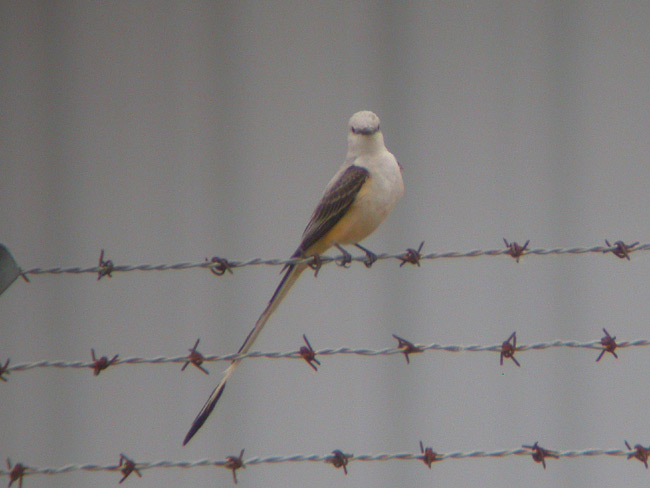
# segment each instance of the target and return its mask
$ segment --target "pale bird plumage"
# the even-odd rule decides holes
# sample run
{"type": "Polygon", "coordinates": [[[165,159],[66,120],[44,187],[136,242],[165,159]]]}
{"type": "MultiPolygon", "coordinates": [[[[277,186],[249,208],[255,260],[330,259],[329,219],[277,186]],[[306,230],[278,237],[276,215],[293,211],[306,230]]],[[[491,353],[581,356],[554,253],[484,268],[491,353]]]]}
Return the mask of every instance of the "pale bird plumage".
{"type": "MultiPolygon", "coordinates": [[[[375,230],[384,220],[402,196],[404,191],[401,168],[395,158],[386,148],[377,115],[369,111],[361,111],[354,114],[349,121],[348,146],[346,160],[327,186],[305,229],[300,244],[292,257],[310,256],[323,253],[334,245],[357,244],[375,230]]],[[[306,264],[288,266],[282,279],[266,307],[240,348],[239,353],[244,354],[249,351],[265,324],[302,273],[307,268],[306,264]]],[[[185,438],[183,444],[187,444],[204,423],[215,407],[225,388],[226,383],[241,361],[233,360],[221,380],[197,416],[185,438]]]]}

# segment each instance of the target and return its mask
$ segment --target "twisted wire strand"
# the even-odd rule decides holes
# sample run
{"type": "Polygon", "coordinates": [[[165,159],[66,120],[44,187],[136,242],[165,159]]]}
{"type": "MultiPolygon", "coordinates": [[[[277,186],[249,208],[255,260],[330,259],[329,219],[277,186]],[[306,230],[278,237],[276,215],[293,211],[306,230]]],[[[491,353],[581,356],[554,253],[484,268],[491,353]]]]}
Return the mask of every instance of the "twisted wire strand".
{"type": "MultiPolygon", "coordinates": [[[[119,471],[124,467],[117,464],[69,464],[59,467],[46,467],[42,468],[26,466],[25,475],[54,475],[80,471],[98,472],[103,471],[119,471]]],[[[489,451],[476,450],[464,452],[456,451],[445,453],[436,453],[435,462],[451,459],[486,458],[500,458],[512,456],[531,456],[531,449],[515,448],[503,450],[489,451]]],[[[225,467],[230,469],[228,460],[220,460],[201,459],[193,461],[184,461],[162,460],[150,462],[135,462],[135,469],[142,470],[162,468],[180,468],[187,469],[201,467],[225,467]]],[[[296,454],[285,456],[278,456],[252,457],[242,461],[245,466],[286,463],[305,462],[332,462],[332,454],[323,455],[311,454],[296,454]]],[[[582,450],[551,451],[554,457],[571,459],[581,457],[609,456],[618,457],[633,457],[638,452],[620,449],[605,449],[591,448],[582,450]]],[[[346,455],[348,462],[360,461],[365,462],[423,460],[423,453],[389,453],[346,455]]],[[[0,476],[9,475],[11,471],[0,467],[0,476]]]]}
{"type": "MultiPolygon", "coordinates": [[[[152,271],[186,270],[198,268],[209,269],[219,265],[219,263],[205,261],[196,263],[185,262],[181,263],[152,265],[148,264],[134,265],[115,265],[111,266],[111,272],[152,271]]],[[[577,255],[581,254],[614,252],[621,249],[617,246],[594,246],[589,248],[581,247],[542,249],[526,249],[522,256],[535,255],[541,256],[558,255],[577,255]]],[[[426,260],[465,258],[471,258],[485,256],[495,256],[510,255],[511,251],[507,249],[487,250],[453,251],[438,253],[432,253],[421,255],[417,261],[426,260]]],[[[228,267],[232,269],[258,265],[281,266],[303,263],[313,263],[313,258],[271,259],[254,258],[246,261],[226,260],[228,267]]],[[[61,267],[41,268],[34,268],[22,271],[22,275],[65,274],[83,274],[87,273],[96,274],[105,270],[103,266],[83,267],[76,266],[65,268],[61,267]]],[[[376,255],[378,260],[404,260],[408,253],[382,253],[376,255]]],[[[626,250],[630,254],[640,251],[650,250],[650,243],[637,245],[626,250]]],[[[336,261],[341,262],[343,255],[336,256],[322,256],[320,260],[323,265],[336,261]]],[[[367,256],[353,256],[349,259],[355,262],[366,262],[367,256]]]]}
{"type": "MultiPolygon", "coordinates": [[[[86,361],[43,360],[34,362],[18,363],[8,367],[6,372],[23,371],[39,368],[71,368],[75,369],[92,368],[96,365],[93,361],[86,361]]],[[[542,350],[554,348],[589,349],[602,351],[603,347],[600,340],[586,342],[554,340],[556,341],[517,345],[516,353],[534,350],[542,350]]],[[[368,357],[387,356],[398,354],[404,354],[404,349],[394,347],[375,350],[362,348],[358,349],[346,347],[328,348],[313,351],[318,356],[355,355],[368,357]]],[[[256,351],[245,354],[212,355],[203,357],[203,362],[231,361],[235,359],[263,358],[268,359],[304,359],[299,350],[285,352],[262,352],[256,351]]],[[[501,353],[503,344],[487,345],[445,345],[433,343],[426,345],[413,344],[421,351],[443,351],[456,353],[465,352],[492,352],[501,353]]],[[[188,362],[188,355],[170,357],[160,356],[152,358],[134,357],[118,358],[110,366],[122,365],[184,363],[188,362]]],[[[617,349],[633,347],[645,347],[650,346],[650,340],[643,339],[628,341],[616,341],[617,349]]]]}

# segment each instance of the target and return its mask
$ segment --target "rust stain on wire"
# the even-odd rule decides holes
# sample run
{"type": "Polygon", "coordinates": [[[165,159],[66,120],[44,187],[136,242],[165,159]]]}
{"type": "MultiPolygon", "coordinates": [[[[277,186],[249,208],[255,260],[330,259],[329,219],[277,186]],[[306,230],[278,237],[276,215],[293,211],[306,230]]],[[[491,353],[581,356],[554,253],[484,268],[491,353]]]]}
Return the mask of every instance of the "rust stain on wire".
{"type": "Polygon", "coordinates": [[[401,262],[399,266],[400,268],[406,264],[413,264],[420,268],[420,262],[422,258],[421,252],[425,242],[423,240],[417,249],[409,248],[406,251],[403,256],[399,258],[401,262]]]}
{"type": "MultiPolygon", "coordinates": [[[[220,257],[214,256],[209,261],[211,264],[209,268],[212,273],[217,276],[223,276],[227,272],[234,274],[232,270],[232,266],[230,262],[226,259],[220,257]]],[[[206,257],[206,263],[208,261],[206,257]]]]}
{"type": "Polygon", "coordinates": [[[13,466],[11,460],[7,457],[7,465],[8,469],[9,481],[8,487],[10,488],[14,482],[18,481],[18,488],[22,488],[23,478],[28,468],[24,464],[18,463],[13,466]]]}
{"type": "Polygon", "coordinates": [[[114,269],[114,264],[112,260],[104,260],[104,249],[101,249],[97,271],[98,275],[97,280],[101,280],[101,278],[105,277],[112,278],[111,272],[112,273],[114,269]]]}
{"type": "Polygon", "coordinates": [[[99,376],[100,372],[106,369],[110,366],[116,364],[119,355],[116,354],[113,358],[109,360],[107,356],[103,356],[99,358],[96,358],[94,349],[91,349],[92,363],[91,367],[93,368],[94,376],[99,376]]]}
{"type": "Polygon", "coordinates": [[[604,250],[603,253],[611,252],[616,256],[622,259],[627,259],[625,260],[630,261],[630,257],[629,253],[640,243],[638,241],[630,245],[625,244],[623,241],[616,241],[612,246],[607,239],[605,241],[606,245],[612,249],[604,250]]]}
{"type": "Polygon", "coordinates": [[[346,475],[348,474],[347,467],[349,460],[352,456],[352,454],[346,454],[339,450],[334,450],[331,455],[326,460],[326,462],[332,464],[336,468],[343,468],[344,474],[346,475]]]}
{"type": "Polygon", "coordinates": [[[523,445],[522,448],[528,449],[532,451],[532,457],[535,462],[542,464],[544,469],[546,469],[546,458],[552,458],[559,459],[559,455],[556,451],[552,451],[544,448],[538,445],[538,442],[536,442],[531,446],[523,445]]]}
{"type": "Polygon", "coordinates": [[[4,377],[5,373],[6,375],[10,374],[9,367],[10,361],[9,357],[1,367],[0,365],[0,380],[4,382],[5,382],[9,381],[4,377]]]}
{"type": "Polygon", "coordinates": [[[520,245],[516,242],[511,242],[513,243],[508,242],[504,237],[503,240],[507,248],[507,254],[508,254],[515,259],[516,263],[519,263],[520,258],[525,255],[529,244],[531,240],[527,240],[523,246],[520,245]]]}
{"type": "Polygon", "coordinates": [[[200,341],[200,337],[191,349],[188,350],[190,354],[188,355],[187,360],[181,369],[183,372],[190,363],[200,370],[206,374],[210,373],[202,365],[205,359],[203,355],[197,350],[198,345],[200,341]]]}
{"type": "Polygon", "coordinates": [[[398,347],[403,353],[406,359],[407,364],[410,364],[409,354],[418,353],[424,352],[422,348],[415,345],[411,342],[398,336],[394,334],[392,335],[398,342],[398,347]]]}
{"type": "Polygon", "coordinates": [[[520,368],[520,364],[514,356],[517,349],[517,345],[516,332],[513,332],[509,338],[501,344],[500,359],[500,365],[503,366],[503,362],[504,358],[511,359],[520,368]]]}
{"type": "Polygon", "coordinates": [[[429,469],[431,469],[432,463],[438,460],[438,456],[436,452],[434,452],[432,448],[428,447],[424,448],[423,442],[421,440],[419,443],[420,447],[420,451],[422,454],[421,458],[423,462],[427,465],[429,469]]]}
{"type": "Polygon", "coordinates": [[[603,348],[601,352],[596,360],[598,363],[605,353],[611,353],[618,360],[618,356],[615,351],[618,346],[616,342],[616,336],[611,336],[605,328],[602,329],[605,334],[605,336],[601,338],[601,344],[603,348]]]}
{"type": "Polygon", "coordinates": [[[635,450],[635,452],[627,456],[627,460],[634,458],[638,460],[643,463],[646,469],[648,469],[648,460],[650,456],[650,448],[637,444],[634,446],[633,450],[625,439],[625,444],[629,451],[635,450]]]}
{"type": "Polygon", "coordinates": [[[321,366],[320,360],[316,359],[316,353],[312,347],[305,334],[302,335],[303,339],[306,345],[299,348],[299,353],[300,355],[314,371],[318,371],[317,366],[315,365],[321,366]]]}
{"type": "Polygon", "coordinates": [[[118,467],[120,467],[120,470],[123,476],[118,483],[120,484],[134,472],[135,472],[138,477],[143,477],[139,470],[136,463],[132,460],[123,454],[120,454],[120,458],[118,467]]]}
{"type": "Polygon", "coordinates": [[[223,466],[228,469],[232,471],[233,480],[236,485],[238,482],[236,472],[239,469],[245,469],[246,467],[243,458],[244,452],[243,448],[238,456],[233,455],[227,457],[225,462],[223,466]]]}

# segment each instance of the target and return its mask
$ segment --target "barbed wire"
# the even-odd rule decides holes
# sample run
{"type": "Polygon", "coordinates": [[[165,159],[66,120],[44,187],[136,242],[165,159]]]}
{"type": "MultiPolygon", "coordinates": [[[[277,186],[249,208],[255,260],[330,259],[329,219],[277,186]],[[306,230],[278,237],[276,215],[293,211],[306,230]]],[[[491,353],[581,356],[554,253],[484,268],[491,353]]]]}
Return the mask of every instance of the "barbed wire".
{"type": "MultiPolygon", "coordinates": [[[[638,459],[647,467],[650,449],[637,444],[633,450],[626,441],[626,449],[596,449],[553,451],[542,448],[537,443],[519,448],[493,451],[457,451],[446,453],[437,453],[420,443],[420,453],[386,453],[353,455],[337,450],[328,455],[304,454],[243,458],[244,450],[237,456],[229,456],[224,460],[171,461],[135,462],[121,454],[119,464],[69,464],[58,467],[33,468],[20,463],[14,465],[7,459],[7,470],[0,468],[0,475],[10,477],[10,484],[29,475],[53,475],[79,471],[93,472],[118,471],[123,475],[121,482],[134,471],[139,477],[141,470],[164,468],[224,467],[232,471],[234,483],[237,483],[236,470],[248,466],[293,462],[326,462],[347,472],[348,463],[355,461],[423,461],[430,469],[432,463],[450,459],[483,458],[500,458],[510,456],[532,456],[533,460],[546,466],[546,459],[603,456],[621,456],[638,459]]],[[[304,359],[316,370],[317,356],[354,355],[370,357],[404,354],[408,363],[410,354],[428,351],[465,352],[499,352],[502,365],[504,358],[511,359],[519,366],[515,353],[555,348],[588,349],[601,351],[597,361],[607,352],[617,357],[615,350],[621,348],[650,346],[650,340],[617,341],[604,328],[605,336],[599,340],[584,342],[559,340],[517,345],[515,332],[502,344],[486,345],[470,345],[416,344],[396,336],[398,347],[371,349],[343,347],[313,350],[305,337],[306,347],[287,352],[253,352],[242,355],[238,354],[203,356],[197,350],[198,340],[189,355],[169,357],[162,356],[151,358],[136,357],[122,358],[118,356],[96,358],[92,349],[92,361],[41,361],[9,365],[9,360],[0,365],[0,380],[7,381],[3,375],[13,372],[42,368],[92,368],[96,374],[112,365],[185,363],[184,367],[191,363],[206,372],[201,366],[202,362],[225,361],[253,358],[280,359],[304,359]]],[[[97,266],[86,268],[35,268],[19,273],[26,279],[28,275],[97,273],[99,279],[114,272],[183,270],[198,268],[210,269],[215,275],[222,275],[236,268],[255,265],[283,266],[289,264],[306,263],[317,269],[322,265],[333,262],[343,266],[352,261],[362,262],[369,266],[372,262],[370,256],[353,257],[345,256],[265,260],[257,258],[246,261],[232,261],[217,257],[198,263],[186,263],[151,265],[118,266],[105,259],[103,249],[97,266]]],[[[528,241],[522,246],[504,239],[507,249],[421,254],[423,243],[416,249],[407,249],[405,253],[376,255],[377,260],[398,259],[402,265],[409,263],[420,266],[420,260],[448,259],[508,255],[517,260],[526,255],[546,256],[551,255],[599,253],[612,253],[619,258],[629,259],[632,252],[650,250],[650,244],[628,246],[619,240],[612,246],[606,241],[607,247],[602,246],[546,249],[528,249],[528,241]]]]}
{"type": "MultiPolygon", "coordinates": [[[[89,361],[44,360],[0,366],[0,379],[4,373],[25,371],[40,368],[65,368],[80,369],[89,368],[101,371],[109,366],[145,364],[193,363],[199,366],[204,362],[230,361],[256,358],[273,359],[307,359],[306,355],[315,357],[320,356],[355,355],[367,357],[389,356],[399,354],[407,355],[429,351],[441,351],[454,353],[471,352],[495,352],[504,355],[504,349],[511,339],[500,344],[486,345],[448,345],[433,343],[425,345],[410,342],[395,336],[398,341],[398,347],[375,349],[342,347],[314,350],[303,347],[299,349],[286,352],[264,352],[256,351],[244,354],[211,355],[205,356],[197,352],[198,340],[189,355],[168,357],[160,356],[151,358],[139,357],[119,358],[118,354],[109,361],[107,357],[95,358],[93,349],[93,359],[89,361]],[[305,354],[308,350],[312,354],[305,354]]],[[[613,355],[617,349],[650,346],[650,339],[640,339],[628,341],[616,341],[616,337],[611,337],[605,330],[606,336],[600,339],[587,342],[554,340],[555,341],[516,345],[511,357],[517,352],[536,351],[556,348],[587,349],[611,352],[613,355]]]]}
{"type": "MultiPolygon", "coordinates": [[[[66,267],[34,268],[21,271],[22,276],[50,274],[98,274],[100,278],[117,272],[185,270],[196,269],[209,269],[219,276],[238,268],[261,265],[278,266],[305,264],[320,266],[333,262],[341,263],[358,262],[369,264],[369,256],[319,256],[316,265],[314,257],[285,259],[274,258],[270,259],[255,258],[242,261],[216,257],[200,262],[185,262],[173,264],[161,264],[117,265],[109,260],[104,260],[104,251],[102,250],[98,265],[90,267],[66,267]]],[[[373,255],[372,260],[399,260],[402,264],[409,263],[418,265],[424,260],[470,258],[508,255],[518,260],[523,256],[578,255],[592,253],[600,254],[611,253],[621,258],[629,259],[631,253],[650,250],[650,243],[642,244],[636,243],[628,245],[619,240],[612,246],[607,241],[605,246],[539,249],[528,249],[529,240],[522,246],[505,240],[506,249],[456,251],[422,254],[423,241],[417,249],[410,248],[402,253],[384,253],[373,255]]]]}
{"type": "Polygon", "coordinates": [[[491,458],[501,458],[513,456],[532,456],[533,460],[546,466],[546,459],[590,457],[602,456],[635,458],[647,465],[649,449],[637,444],[633,450],[625,440],[627,449],[594,449],[555,451],[543,448],[537,443],[519,448],[489,451],[478,450],[441,453],[436,452],[430,447],[425,448],[420,441],[420,453],[411,453],[407,452],[395,453],[362,454],[358,455],[346,454],[338,449],[327,455],[307,454],[297,454],[285,456],[278,455],[243,459],[243,449],[239,456],[229,456],[222,460],[201,459],[192,461],[184,461],[162,460],[150,462],[136,462],[121,453],[119,464],[69,464],[58,467],[33,467],[20,463],[14,465],[8,460],[8,470],[0,468],[0,476],[10,476],[12,480],[18,480],[24,476],[33,475],[57,475],[80,471],[93,472],[121,472],[125,478],[135,471],[141,477],[140,471],[151,469],[170,468],[188,469],[202,467],[222,467],[233,471],[233,480],[237,483],[235,471],[243,467],[267,464],[294,463],[301,462],[329,463],[338,468],[343,467],[347,475],[347,466],[352,462],[410,461],[416,460],[423,462],[430,468],[432,463],[452,459],[491,458]]]}

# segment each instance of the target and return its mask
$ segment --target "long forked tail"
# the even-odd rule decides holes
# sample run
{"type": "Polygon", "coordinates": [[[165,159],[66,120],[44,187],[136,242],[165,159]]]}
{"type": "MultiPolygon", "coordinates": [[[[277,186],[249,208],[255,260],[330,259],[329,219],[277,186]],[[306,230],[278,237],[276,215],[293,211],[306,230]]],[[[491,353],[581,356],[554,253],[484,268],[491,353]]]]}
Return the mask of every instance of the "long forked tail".
{"type": "MultiPolygon", "coordinates": [[[[274,293],[267,306],[258,319],[254,327],[249,333],[238,352],[240,354],[246,354],[251,348],[266,323],[286,295],[297,280],[302,272],[306,269],[307,265],[302,264],[289,266],[274,293]]],[[[222,378],[195,419],[183,442],[183,446],[187,444],[202,426],[216,406],[217,403],[224,391],[227,381],[233,373],[239,364],[241,360],[233,360],[230,365],[224,373],[222,378]]]]}

